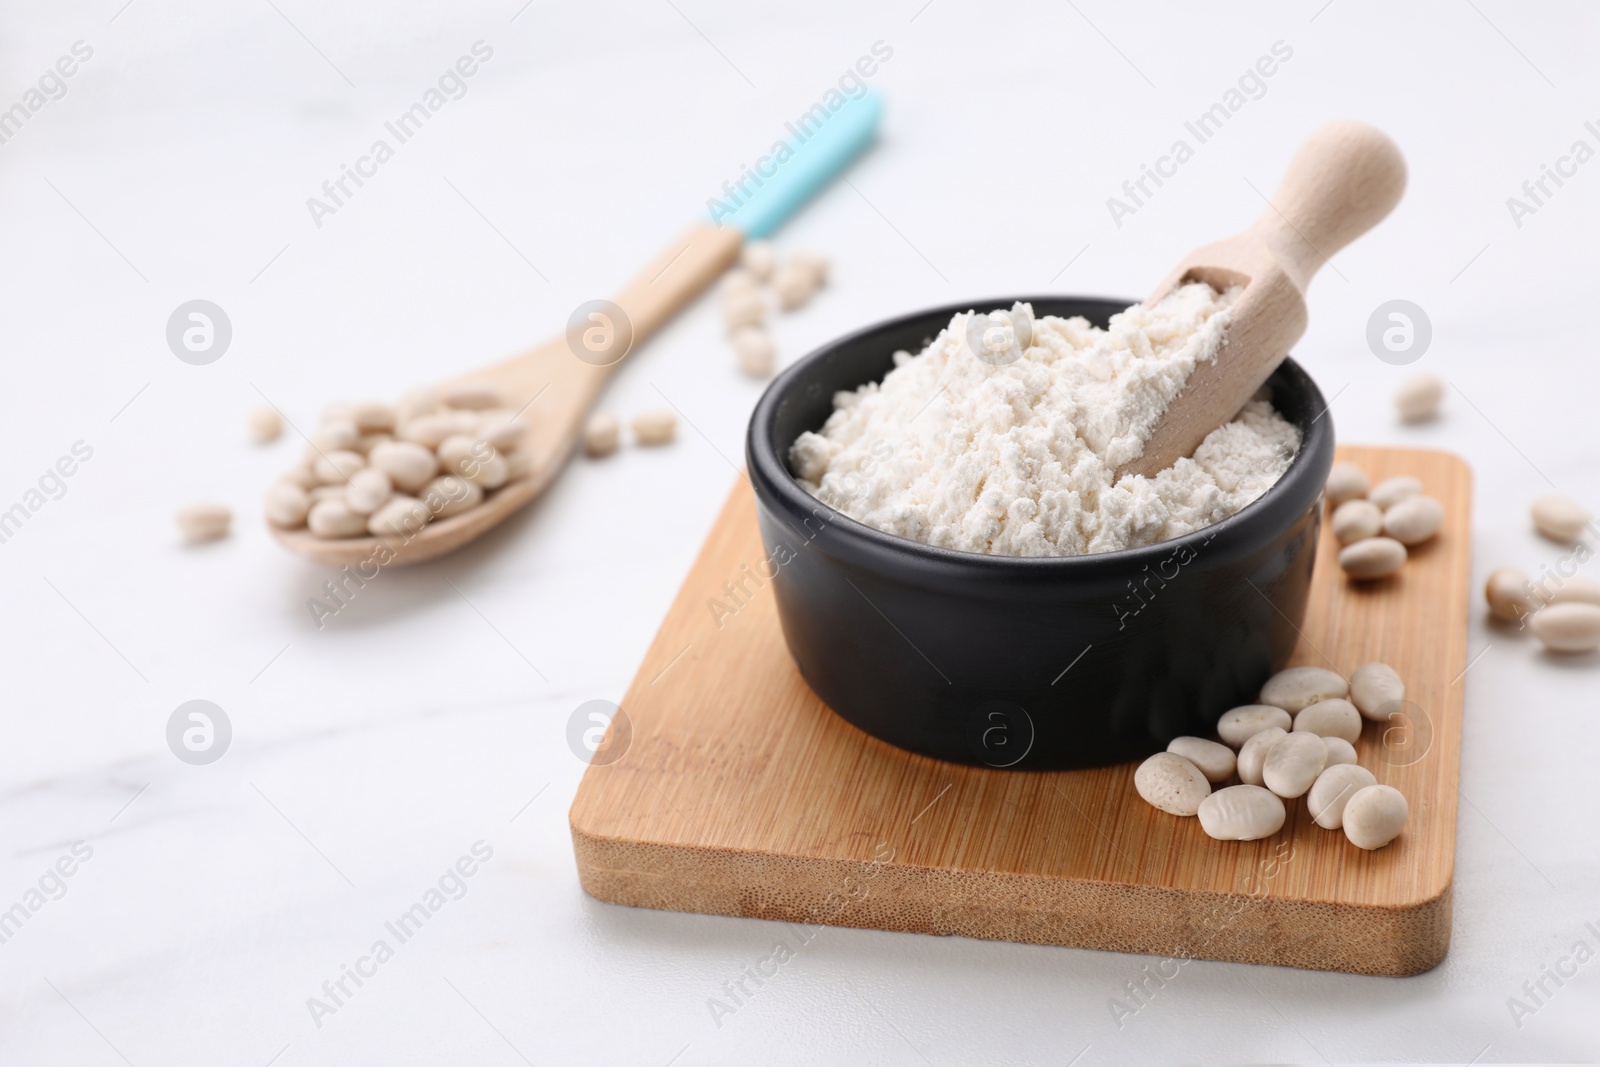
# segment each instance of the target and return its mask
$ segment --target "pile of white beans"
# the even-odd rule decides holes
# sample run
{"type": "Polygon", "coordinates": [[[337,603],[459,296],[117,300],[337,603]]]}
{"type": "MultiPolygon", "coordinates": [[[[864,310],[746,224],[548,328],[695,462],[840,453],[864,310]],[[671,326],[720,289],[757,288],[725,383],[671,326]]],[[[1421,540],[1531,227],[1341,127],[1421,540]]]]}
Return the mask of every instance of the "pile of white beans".
{"type": "Polygon", "coordinates": [[[1600,650],[1600,581],[1576,574],[1576,566],[1594,554],[1582,538],[1594,523],[1594,516],[1569,498],[1551,495],[1537,498],[1531,506],[1531,519],[1536,530],[1549,541],[1578,547],[1553,568],[1546,567],[1537,582],[1515,566],[1502,566],[1491,573],[1484,590],[1490,613],[1495,619],[1523,624],[1552,652],[1574,654],[1600,650]]]}
{"type": "Polygon", "coordinates": [[[1356,748],[1364,719],[1386,723],[1406,691],[1397,671],[1385,663],[1370,663],[1357,668],[1348,681],[1333,671],[1315,667],[1292,667],[1268,678],[1255,704],[1234,708],[1222,715],[1216,727],[1221,742],[1190,736],[1175,738],[1165,751],[1149,757],[1134,773],[1135,788],[1143,799],[1162,811],[1179,816],[1197,816],[1204,832],[1213,839],[1234,841],[1258,840],[1280,832],[1288,817],[1284,801],[1304,796],[1315,825],[1342,832],[1355,847],[1374,851],[1397,838],[1409,816],[1406,800],[1396,788],[1378,784],[1373,772],[1358,765],[1356,748]],[[1236,776],[1240,784],[1224,785],[1236,776]]]}
{"type": "MultiPolygon", "coordinates": [[[[328,409],[310,438],[304,457],[266,492],[266,519],[278,529],[307,529],[317,538],[411,537],[429,523],[476,508],[497,491],[531,472],[532,458],[523,448],[527,426],[497,389],[487,385],[465,384],[413,392],[395,406],[375,402],[336,404],[328,409]]],[[[605,456],[618,448],[620,425],[614,416],[602,412],[591,417],[583,429],[584,450],[591,456],[605,456]]],[[[673,439],[677,418],[669,411],[650,411],[633,419],[634,436],[643,445],[663,444],[673,439]]],[[[278,427],[263,416],[252,416],[251,431],[256,440],[270,440],[278,427]]]]}
{"type": "Polygon", "coordinates": [[[829,266],[828,259],[815,254],[798,252],[781,262],[772,244],[762,239],[745,243],[741,251],[740,266],[728,272],[720,286],[723,316],[740,369],[751,378],[764,379],[772,375],[776,366],[776,348],[765,327],[769,303],[761,287],[769,286],[778,307],[786,311],[797,310],[809,301],[826,283],[829,266]]]}
{"type": "Polygon", "coordinates": [[[267,521],[282,529],[307,528],[314,537],[329,539],[412,536],[431,521],[447,518],[480,505],[490,494],[529,472],[529,456],[519,448],[527,428],[499,391],[487,385],[461,385],[439,390],[418,390],[394,406],[376,402],[336,404],[328,409],[311,435],[305,454],[265,495],[267,521]]]}
{"type": "Polygon", "coordinates": [[[1331,510],[1329,528],[1342,546],[1339,556],[1340,567],[1354,580],[1373,580],[1388,577],[1403,568],[1410,549],[1435,537],[1444,522],[1444,507],[1437,499],[1424,495],[1421,481],[1411,476],[1394,476],[1373,487],[1366,473],[1350,462],[1334,463],[1324,487],[1331,510]]]}

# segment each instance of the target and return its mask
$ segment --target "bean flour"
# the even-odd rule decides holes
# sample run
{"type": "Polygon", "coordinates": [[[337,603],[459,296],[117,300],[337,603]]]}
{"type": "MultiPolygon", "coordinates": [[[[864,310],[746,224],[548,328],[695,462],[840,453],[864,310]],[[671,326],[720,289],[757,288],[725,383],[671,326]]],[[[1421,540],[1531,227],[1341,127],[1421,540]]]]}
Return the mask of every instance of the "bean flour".
{"type": "Polygon", "coordinates": [[[1193,455],[1152,477],[1131,474],[1113,482],[1115,469],[1139,455],[1155,423],[1199,363],[1215,359],[1240,289],[1217,292],[1201,282],[1181,287],[1153,307],[1134,306],[1112,317],[1103,331],[1080,317],[1034,319],[1029,304],[984,315],[962,312],[920,353],[896,352],[894,369],[880,381],[835,394],[834,410],[820,432],[804,432],[791,447],[791,464],[804,488],[830,506],[876,529],[939,547],[987,554],[1038,557],[1080,555],[1144,546],[1193,532],[1240,511],[1285,473],[1300,445],[1300,434],[1260,393],[1230,422],[1209,433],[1193,455]]]}

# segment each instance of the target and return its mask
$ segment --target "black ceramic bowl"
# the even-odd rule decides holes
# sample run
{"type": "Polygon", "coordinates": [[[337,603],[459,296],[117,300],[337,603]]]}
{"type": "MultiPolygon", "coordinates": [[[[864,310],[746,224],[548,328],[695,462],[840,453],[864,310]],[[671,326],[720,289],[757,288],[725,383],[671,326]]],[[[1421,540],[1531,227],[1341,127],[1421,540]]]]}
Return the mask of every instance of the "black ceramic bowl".
{"type": "MultiPolygon", "coordinates": [[[[1303,433],[1302,448],[1281,481],[1236,515],[1190,535],[1138,549],[1064,558],[990,556],[933,547],[868,528],[808,495],[791,474],[787,452],[802,431],[819,429],[831,412],[833,394],[884,378],[896,350],[918,351],[962,310],[1011,306],[1009,297],[926,310],[876,325],[824,346],[782,373],[762,397],[752,418],[745,447],[784,636],[801,673],[824,702],[856,727],[903,749],[958,763],[1027,769],[1055,769],[1104,765],[1144,757],[1182,734],[1209,735],[1222,711],[1253,700],[1263,682],[1291,654],[1307,601],[1320,519],[1319,499],[1333,458],[1334,434],[1321,393],[1302,367],[1287,359],[1269,381],[1274,406],[1303,433]]],[[[1100,327],[1134,301],[1040,296],[1030,301],[1037,315],[1083,316],[1100,327]]]]}

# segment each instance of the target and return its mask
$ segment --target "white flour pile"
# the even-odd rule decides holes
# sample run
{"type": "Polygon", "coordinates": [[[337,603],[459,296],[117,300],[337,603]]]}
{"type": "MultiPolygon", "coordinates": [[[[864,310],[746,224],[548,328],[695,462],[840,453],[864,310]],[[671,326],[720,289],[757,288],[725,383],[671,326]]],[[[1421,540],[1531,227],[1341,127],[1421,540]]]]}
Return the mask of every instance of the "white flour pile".
{"type": "Polygon", "coordinates": [[[895,353],[895,367],[883,380],[834,397],[834,411],[820,433],[804,432],[791,448],[791,462],[803,486],[822,501],[873,528],[936,546],[979,553],[1019,556],[1059,556],[1104,552],[1151,544],[1208,526],[1242,509],[1282,477],[1299,446],[1299,432],[1262,398],[1252,400],[1235,420],[1210,433],[1193,455],[1151,478],[1131,474],[1113,484],[1114,470],[1140,454],[1145,440],[1196,364],[1216,357],[1238,289],[1219,294],[1204,284],[1189,284],[1149,309],[1137,305],[1113,317],[1104,331],[1082,318],[1033,320],[1028,304],[986,316],[961,313],[919,354],[895,353]]]}

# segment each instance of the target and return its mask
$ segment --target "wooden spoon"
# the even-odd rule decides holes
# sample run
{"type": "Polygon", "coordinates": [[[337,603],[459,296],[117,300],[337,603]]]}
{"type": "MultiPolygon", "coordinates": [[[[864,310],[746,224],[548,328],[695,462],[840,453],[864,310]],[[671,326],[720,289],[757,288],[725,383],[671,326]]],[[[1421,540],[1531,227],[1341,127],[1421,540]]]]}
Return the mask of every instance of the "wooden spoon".
{"type": "Polygon", "coordinates": [[[746,172],[726,198],[711,203],[711,222],[696,226],[670,247],[609,305],[599,301],[579,309],[567,333],[530,352],[442,383],[444,389],[457,385],[491,385],[510,401],[528,425],[520,448],[531,460],[529,473],[494,492],[481,505],[424,527],[411,536],[322,539],[306,531],[269,527],[273,536],[289,549],[331,566],[380,566],[420,562],[454,550],[475,539],[534,499],[550,484],[574,452],[584,424],[600,392],[624,356],[692,300],[735,261],[744,239],[765,237],[854,159],[873,139],[882,109],[882,98],[870,91],[809,124],[777,163],[765,155],[757,165],[758,177],[746,172]]]}
{"type": "Polygon", "coordinates": [[[531,459],[531,471],[489,495],[483,503],[457,515],[427,525],[410,537],[318,539],[304,528],[289,530],[268,526],[275,538],[283,545],[318,562],[334,566],[357,565],[374,559],[377,566],[419,562],[454,550],[475,539],[538,496],[549,485],[575,451],[585,421],[599,394],[629,348],[651,333],[728,268],[736,258],[745,235],[735,227],[697,226],[673,245],[614,300],[626,318],[602,308],[594,312],[600,318],[584,319],[577,337],[560,336],[531,351],[439,384],[442,391],[458,385],[489,385],[502,393],[528,426],[520,447],[531,459]],[[586,348],[581,336],[586,329],[610,332],[603,344],[586,348]]]}
{"type": "Polygon", "coordinates": [[[1117,476],[1133,473],[1152,476],[1191,454],[1208,433],[1232,419],[1283,360],[1307,327],[1305,291],[1316,270],[1333,254],[1382,220],[1399,201],[1406,183],[1406,166],[1397,145],[1384,133],[1359,121],[1339,120],[1320,128],[1298,149],[1273,200],[1251,226],[1242,233],[1191,252],[1144,302],[1150,307],[1184,282],[1201,281],[1220,291],[1239,284],[1246,288],[1233,306],[1225,339],[1214,360],[1198,364],[1181,392],[1167,407],[1139,457],[1120,468],[1117,476]]]}

